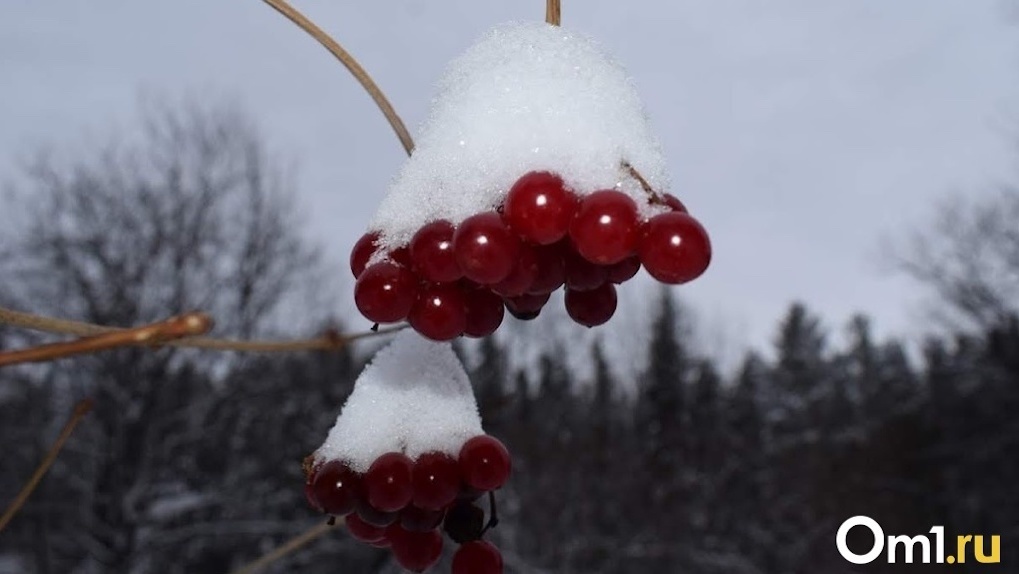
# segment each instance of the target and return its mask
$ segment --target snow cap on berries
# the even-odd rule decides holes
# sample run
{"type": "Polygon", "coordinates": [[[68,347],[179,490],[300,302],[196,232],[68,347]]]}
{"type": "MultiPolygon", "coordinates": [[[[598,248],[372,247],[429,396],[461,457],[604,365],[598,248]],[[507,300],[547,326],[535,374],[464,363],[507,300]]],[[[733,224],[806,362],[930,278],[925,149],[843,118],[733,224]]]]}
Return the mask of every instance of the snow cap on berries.
{"type": "Polygon", "coordinates": [[[663,210],[649,204],[640,184],[620,166],[625,160],[637,169],[656,191],[666,191],[669,184],[663,155],[631,78],[591,40],[576,33],[540,22],[506,24],[495,28],[449,66],[433,102],[431,113],[418,135],[416,149],[395,180],[369,227],[382,233],[381,244],[387,249],[406,244],[417,230],[430,221],[444,219],[456,224],[476,213],[496,208],[514,182],[528,171],[555,171],[578,195],[615,187],[635,199],[644,218],[663,210]]]}
{"type": "Polygon", "coordinates": [[[317,461],[342,460],[358,472],[365,472],[375,459],[388,452],[403,452],[413,459],[429,451],[440,451],[456,457],[462,445],[470,438],[483,434],[477,406],[467,374],[449,344],[433,342],[408,329],[398,334],[390,345],[379,352],[358,378],[353,390],[323,445],[314,453],[317,461]]]}

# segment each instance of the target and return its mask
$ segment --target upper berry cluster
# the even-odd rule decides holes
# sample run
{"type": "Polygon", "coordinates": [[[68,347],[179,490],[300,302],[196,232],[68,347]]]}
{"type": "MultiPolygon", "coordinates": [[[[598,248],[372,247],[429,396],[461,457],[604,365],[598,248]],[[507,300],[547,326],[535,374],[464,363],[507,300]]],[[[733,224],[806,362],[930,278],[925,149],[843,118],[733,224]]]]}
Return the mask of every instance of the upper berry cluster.
{"type": "Polygon", "coordinates": [[[636,203],[629,195],[608,188],[579,195],[569,189],[557,174],[534,170],[516,181],[497,210],[475,213],[456,225],[446,220],[431,221],[418,229],[408,244],[378,254],[378,232],[365,233],[351,251],[350,266],[356,279],[355,304],[366,318],[378,324],[406,320],[419,333],[436,341],[450,340],[460,336],[481,337],[494,333],[503,320],[504,308],[519,319],[535,319],[554,291],[565,286],[565,307],[571,319],[590,328],[607,322],[614,314],[617,300],[615,286],[632,278],[642,266],[657,280],[671,284],[683,284],[703,274],[711,260],[711,245],[706,231],[676,197],[649,193],[649,202],[663,206],[665,211],[642,219],[636,203]]]}

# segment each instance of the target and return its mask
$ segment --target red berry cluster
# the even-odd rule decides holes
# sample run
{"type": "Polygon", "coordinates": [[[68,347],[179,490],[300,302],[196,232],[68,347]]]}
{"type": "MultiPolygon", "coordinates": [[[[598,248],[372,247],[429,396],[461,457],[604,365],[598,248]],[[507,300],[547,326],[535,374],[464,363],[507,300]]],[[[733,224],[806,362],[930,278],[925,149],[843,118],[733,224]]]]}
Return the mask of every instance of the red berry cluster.
{"type": "Polygon", "coordinates": [[[580,198],[569,190],[559,176],[546,172],[530,172],[513,184],[499,210],[472,215],[456,226],[445,220],[433,221],[419,229],[407,245],[390,251],[385,259],[367,267],[377,248],[377,233],[365,234],[353,248],[349,262],[356,280],[355,301],[360,312],[372,322],[385,323],[407,320],[414,329],[433,340],[450,340],[461,335],[480,337],[493,333],[503,321],[504,308],[519,319],[535,319],[553,292],[565,285],[565,307],[571,319],[590,328],[607,322],[615,312],[617,302],[615,286],[631,279],[642,265],[652,277],[664,283],[679,284],[693,280],[707,269],[712,255],[707,232],[676,197],[666,194],[649,200],[671,210],[642,221],[637,204],[626,194],[613,190],[596,191],[580,198]]]}
{"type": "Polygon", "coordinates": [[[365,473],[357,473],[342,461],[335,460],[307,469],[305,491],[309,504],[318,511],[337,517],[344,517],[349,534],[357,540],[378,547],[388,547],[401,566],[413,572],[423,572],[439,561],[443,545],[442,528],[456,542],[462,544],[454,556],[452,574],[502,574],[502,558],[495,546],[481,539],[484,529],[484,512],[472,502],[486,492],[491,492],[503,486],[510,474],[511,464],[509,453],[500,441],[488,435],[481,435],[468,440],[461,449],[457,459],[440,452],[425,453],[413,461],[403,453],[391,452],[378,457],[365,473]]]}

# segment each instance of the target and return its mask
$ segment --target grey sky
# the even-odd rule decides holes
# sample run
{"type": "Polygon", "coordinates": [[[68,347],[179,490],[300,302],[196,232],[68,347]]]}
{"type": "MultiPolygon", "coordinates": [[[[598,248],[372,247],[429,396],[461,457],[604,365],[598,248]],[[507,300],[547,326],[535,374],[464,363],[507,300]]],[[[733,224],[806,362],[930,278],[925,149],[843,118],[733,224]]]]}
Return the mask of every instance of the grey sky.
{"type": "MultiPolygon", "coordinates": [[[[933,201],[953,189],[975,190],[1011,175],[1019,72],[1016,30],[999,0],[780,0],[672,0],[668,1],[564,0],[564,24],[597,37],[633,73],[670,159],[677,193],[703,221],[714,239],[716,261],[703,279],[676,291],[700,309],[702,320],[720,325],[729,345],[766,344],[781,313],[795,297],[808,301],[836,328],[856,309],[873,314],[879,333],[915,334],[916,319],[923,316],[916,288],[904,279],[880,272],[879,238],[924,220],[933,201]]],[[[0,20],[0,179],[10,175],[16,158],[44,143],[80,144],[111,125],[128,125],[140,91],[179,96],[236,97],[259,121],[272,146],[298,165],[302,206],[312,220],[312,234],[326,244],[338,278],[347,281],[346,255],[405,156],[382,116],[341,66],[295,27],[257,0],[145,2],[130,0],[48,2],[8,0],[0,20]]],[[[358,2],[306,0],[296,3],[355,54],[386,92],[413,131],[426,114],[434,83],[446,63],[492,25],[506,20],[543,18],[543,2],[412,1],[358,2]]],[[[630,293],[623,301],[624,313],[642,299],[630,293]]],[[[352,296],[345,288],[341,306],[352,310],[352,296]]]]}

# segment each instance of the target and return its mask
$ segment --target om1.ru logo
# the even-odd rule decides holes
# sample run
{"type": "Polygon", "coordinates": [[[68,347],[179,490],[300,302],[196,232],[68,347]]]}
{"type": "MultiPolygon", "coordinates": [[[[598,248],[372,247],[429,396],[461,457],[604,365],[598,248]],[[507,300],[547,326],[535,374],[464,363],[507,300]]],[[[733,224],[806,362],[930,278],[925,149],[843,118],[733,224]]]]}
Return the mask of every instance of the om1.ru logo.
{"type": "MultiPolygon", "coordinates": [[[[884,531],[874,519],[866,516],[856,516],[844,521],[837,532],[836,541],[838,550],[842,557],[853,564],[868,564],[877,559],[883,552],[886,542],[884,531]],[[863,554],[858,554],[850,550],[847,544],[847,537],[850,530],[858,525],[870,529],[875,540],[869,551],[863,554]]],[[[960,535],[956,537],[956,551],[954,555],[945,556],[945,530],[943,526],[933,526],[929,532],[933,535],[934,563],[961,564],[966,563],[970,545],[976,562],[984,564],[1000,563],[1000,535],[990,536],[991,549],[988,554],[983,535],[960,535]]],[[[901,546],[905,563],[914,563],[915,549],[919,545],[922,556],[921,563],[931,564],[932,541],[929,536],[921,534],[911,537],[906,535],[894,536],[887,536],[887,563],[897,563],[898,549],[901,546]]]]}

